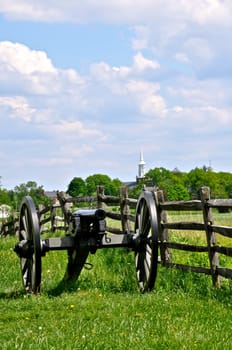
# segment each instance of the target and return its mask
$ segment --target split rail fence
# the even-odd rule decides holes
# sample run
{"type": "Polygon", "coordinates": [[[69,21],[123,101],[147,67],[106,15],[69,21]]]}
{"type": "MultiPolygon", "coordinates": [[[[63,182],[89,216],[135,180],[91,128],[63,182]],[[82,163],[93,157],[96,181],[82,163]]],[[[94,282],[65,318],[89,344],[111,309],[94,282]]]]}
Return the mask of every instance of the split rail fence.
{"type": "MultiPolygon", "coordinates": [[[[213,285],[220,286],[221,277],[232,279],[232,268],[220,266],[220,255],[228,257],[232,257],[232,212],[228,214],[231,216],[231,226],[222,226],[214,223],[214,210],[220,211],[223,210],[232,211],[232,199],[210,199],[210,189],[207,187],[202,187],[200,191],[200,200],[178,201],[165,201],[163,192],[155,189],[147,189],[153,192],[157,213],[157,217],[159,229],[159,240],[160,252],[159,263],[163,266],[170,268],[175,268],[193,272],[206,274],[211,276],[213,285]],[[205,253],[207,262],[204,266],[193,266],[189,264],[181,264],[174,261],[175,251],[182,251],[193,253],[205,253]],[[194,244],[190,244],[188,239],[184,240],[185,235],[194,237],[198,231],[205,239],[199,239],[199,243],[205,240],[205,245],[196,244],[197,238],[193,239],[194,244]],[[226,240],[229,246],[219,245],[217,242],[222,235],[226,240]],[[177,242],[177,236],[181,238],[181,242],[177,242]],[[172,234],[176,232],[182,233],[178,235],[172,234]],[[184,221],[178,220],[184,216],[184,221]],[[193,217],[199,219],[194,222],[193,217]],[[184,212],[187,215],[179,215],[184,212]],[[194,215],[197,211],[199,215],[194,215]],[[189,216],[190,219],[186,221],[189,216]]],[[[67,196],[64,192],[57,192],[57,197],[55,202],[48,207],[39,206],[38,212],[41,234],[47,231],[55,233],[58,229],[67,231],[73,209],[85,206],[97,208],[104,208],[106,212],[106,217],[112,220],[107,220],[107,232],[117,234],[128,232],[133,232],[135,219],[135,210],[137,203],[136,199],[129,198],[127,188],[120,188],[120,196],[109,196],[104,194],[104,187],[97,186],[96,196],[75,197],[75,198],[67,196]]],[[[4,236],[12,233],[17,235],[19,226],[18,219],[14,218],[14,220],[2,225],[0,233],[4,236]]],[[[229,266],[232,266],[232,262],[228,258],[229,266]]]]}

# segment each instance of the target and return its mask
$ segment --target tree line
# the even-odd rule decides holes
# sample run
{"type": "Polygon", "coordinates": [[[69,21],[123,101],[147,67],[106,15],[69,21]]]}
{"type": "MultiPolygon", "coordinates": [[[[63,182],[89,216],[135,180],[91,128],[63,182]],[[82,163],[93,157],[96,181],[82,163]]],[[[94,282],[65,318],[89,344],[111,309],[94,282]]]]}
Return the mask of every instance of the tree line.
{"type": "MultiPolygon", "coordinates": [[[[134,182],[132,186],[128,187],[129,197],[137,199],[143,186],[154,186],[164,191],[165,196],[165,200],[186,200],[199,198],[199,189],[203,186],[210,186],[212,198],[232,198],[232,174],[227,172],[216,172],[210,167],[203,166],[201,169],[197,167],[188,172],[183,172],[177,169],[171,170],[161,167],[151,169],[146,173],[144,178],[138,182],[134,182]]],[[[102,174],[89,175],[86,179],[79,177],[74,177],[67,186],[66,192],[71,196],[75,197],[77,196],[92,195],[96,193],[96,185],[104,185],[105,195],[118,195],[119,188],[125,184],[119,179],[111,179],[108,175],[102,174]]],[[[39,185],[33,181],[28,181],[27,183],[18,185],[12,190],[0,189],[0,204],[6,204],[17,210],[21,202],[22,198],[26,195],[32,196],[36,204],[49,203],[49,200],[46,196],[44,187],[39,185]]]]}
{"type": "Polygon", "coordinates": [[[210,187],[211,194],[212,198],[232,198],[232,173],[224,172],[214,172],[212,168],[204,166],[201,168],[197,167],[188,172],[181,172],[176,168],[172,171],[168,170],[164,168],[158,168],[152,169],[147,172],[145,181],[153,183],[157,185],[158,187],[164,191],[167,200],[178,200],[199,199],[199,191],[202,186],[206,186],[210,187]]]}

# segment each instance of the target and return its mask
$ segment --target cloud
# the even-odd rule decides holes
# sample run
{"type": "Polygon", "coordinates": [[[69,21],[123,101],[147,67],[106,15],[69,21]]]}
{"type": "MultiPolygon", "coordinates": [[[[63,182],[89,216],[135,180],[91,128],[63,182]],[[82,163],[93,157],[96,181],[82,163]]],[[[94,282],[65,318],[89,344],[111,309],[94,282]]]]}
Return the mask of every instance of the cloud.
{"type": "Polygon", "coordinates": [[[64,139],[64,138],[68,138],[70,141],[72,137],[77,138],[83,138],[94,137],[99,139],[103,139],[104,138],[102,133],[98,130],[96,128],[85,126],[82,122],[78,121],[67,121],[63,120],[58,123],[51,126],[52,133],[56,133],[57,134],[64,139]]]}
{"type": "Polygon", "coordinates": [[[230,0],[224,0],[223,2],[219,0],[197,0],[190,2],[182,0],[177,2],[173,0],[166,0],[164,5],[163,0],[149,0],[137,1],[135,5],[134,0],[127,0],[121,1],[117,0],[113,0],[109,2],[105,0],[96,1],[92,0],[88,0],[84,2],[69,1],[68,3],[63,0],[56,1],[55,6],[53,0],[43,0],[39,2],[34,0],[30,1],[26,0],[11,0],[5,1],[1,0],[0,3],[2,13],[12,18],[42,21],[64,21],[66,20],[80,22],[88,22],[93,21],[127,23],[150,22],[162,19],[172,20],[176,18],[181,21],[186,18],[199,24],[206,23],[223,23],[223,25],[231,25],[231,4],[230,0]]]}
{"type": "MultiPolygon", "coordinates": [[[[53,138],[70,139],[77,137],[81,139],[86,138],[95,138],[102,144],[113,135],[114,129],[107,128],[103,123],[114,124],[116,119],[118,123],[139,123],[142,119],[145,130],[147,122],[150,128],[158,124],[161,128],[169,124],[173,126],[173,121],[178,123],[183,122],[183,127],[189,124],[189,129],[194,130],[194,124],[211,116],[216,123],[222,120],[226,123],[230,120],[230,108],[226,109],[224,105],[228,103],[231,89],[225,90],[223,94],[218,94],[218,81],[201,81],[188,77],[180,77],[163,82],[159,80],[159,73],[162,69],[163,65],[155,59],[148,58],[140,51],[135,53],[131,66],[112,66],[103,61],[91,64],[88,76],[83,77],[76,71],[72,69],[62,70],[54,66],[51,60],[45,52],[33,50],[20,43],[0,42],[1,53],[0,60],[0,67],[5,66],[6,80],[8,75],[16,82],[20,74],[18,82],[21,95],[0,96],[0,109],[9,117],[19,120],[23,123],[34,124],[38,132],[48,134],[50,129],[53,138]]],[[[0,77],[0,87],[3,82],[0,77]]],[[[142,129],[140,125],[138,131],[142,129]]]]}
{"type": "Polygon", "coordinates": [[[141,52],[138,52],[134,57],[134,67],[133,67],[135,71],[142,72],[146,71],[147,69],[150,70],[155,70],[160,68],[160,64],[157,62],[156,61],[145,58],[141,52]]]}
{"type": "Polygon", "coordinates": [[[19,72],[19,73],[27,75],[32,74],[37,72],[44,73],[51,73],[55,74],[56,70],[53,66],[50,59],[47,56],[45,52],[41,51],[31,50],[26,46],[18,43],[14,43],[7,41],[2,41],[0,44],[0,50],[1,66],[3,65],[6,69],[19,72]]]}
{"type": "Polygon", "coordinates": [[[0,109],[2,106],[5,110],[5,112],[14,118],[16,117],[26,122],[30,122],[32,120],[34,113],[35,115],[36,110],[35,108],[31,108],[28,103],[25,97],[21,96],[16,96],[18,97],[0,97],[0,109]]]}
{"type": "Polygon", "coordinates": [[[80,78],[76,71],[72,69],[61,70],[54,67],[51,60],[44,51],[34,50],[31,49],[25,45],[18,43],[14,43],[7,41],[2,41],[0,44],[0,88],[2,91],[7,83],[8,89],[12,92],[20,90],[28,94],[46,95],[46,96],[59,93],[64,89],[65,83],[70,86],[66,93],[70,91],[70,87],[74,88],[83,86],[84,82],[84,79],[80,78]]]}
{"type": "MultiPolygon", "coordinates": [[[[115,99],[119,99],[122,104],[125,98],[131,103],[131,107],[137,108],[137,114],[141,113],[144,115],[158,115],[163,113],[165,108],[166,108],[164,99],[159,94],[160,86],[158,82],[152,82],[147,80],[147,76],[155,76],[156,72],[160,69],[160,64],[155,60],[147,59],[141,52],[134,54],[132,66],[126,66],[112,67],[105,62],[96,63],[91,65],[90,71],[91,77],[99,87],[103,86],[105,92],[104,105],[105,107],[107,105],[107,101],[112,101],[111,95],[115,99]]],[[[127,110],[125,107],[125,114],[127,110]]]]}
{"type": "MultiPolygon", "coordinates": [[[[146,0],[135,3],[131,0],[119,1],[97,1],[90,0],[83,2],[70,1],[66,2],[62,0],[55,2],[51,0],[38,2],[34,0],[30,1],[26,0],[12,0],[6,1],[0,0],[0,13],[11,18],[32,21],[58,23],[72,22],[79,23],[106,23],[110,25],[118,24],[130,27],[132,34],[131,45],[136,52],[148,49],[153,52],[159,62],[168,57],[172,64],[185,63],[201,78],[223,74],[232,76],[231,62],[232,48],[226,43],[230,42],[232,23],[232,4],[230,0],[211,0],[179,1],[169,0],[165,1],[165,7],[162,0],[146,0]],[[223,36],[227,40],[220,40],[223,36]]],[[[46,61],[46,57],[41,57],[42,65],[46,61]]],[[[121,70],[122,74],[126,72],[121,70]]]]}

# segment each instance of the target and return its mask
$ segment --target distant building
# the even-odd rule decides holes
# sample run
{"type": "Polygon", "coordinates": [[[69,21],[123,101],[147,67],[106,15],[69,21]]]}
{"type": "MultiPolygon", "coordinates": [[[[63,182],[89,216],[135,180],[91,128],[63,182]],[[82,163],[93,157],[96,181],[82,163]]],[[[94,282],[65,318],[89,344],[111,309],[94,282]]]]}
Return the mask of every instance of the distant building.
{"type": "Polygon", "coordinates": [[[45,191],[44,193],[44,197],[45,196],[50,199],[52,200],[57,198],[57,191],[45,191]]]}
{"type": "Polygon", "coordinates": [[[145,166],[146,164],[144,160],[143,153],[141,150],[140,155],[140,159],[138,165],[138,174],[136,176],[136,181],[132,181],[124,182],[123,183],[126,187],[131,188],[131,189],[136,187],[139,182],[145,179],[145,166]]]}
{"type": "Polygon", "coordinates": [[[143,153],[141,150],[140,155],[140,160],[138,166],[138,176],[136,178],[136,182],[138,182],[144,179],[145,177],[145,166],[146,164],[143,157],[143,153]]]}
{"type": "Polygon", "coordinates": [[[11,207],[5,204],[1,204],[3,205],[0,205],[0,217],[1,219],[5,219],[9,217],[11,212],[11,207]]]}

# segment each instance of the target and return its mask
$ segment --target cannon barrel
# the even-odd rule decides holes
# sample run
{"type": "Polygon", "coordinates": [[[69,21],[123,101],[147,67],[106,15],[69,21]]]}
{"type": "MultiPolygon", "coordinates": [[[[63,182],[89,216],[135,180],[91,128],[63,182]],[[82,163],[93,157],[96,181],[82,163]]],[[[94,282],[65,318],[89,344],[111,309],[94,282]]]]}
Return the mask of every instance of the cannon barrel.
{"type": "Polygon", "coordinates": [[[83,217],[83,219],[91,220],[104,220],[106,216],[106,213],[104,209],[82,209],[75,211],[73,214],[73,216],[83,217]]]}
{"type": "Polygon", "coordinates": [[[91,232],[97,234],[105,232],[106,226],[105,220],[106,214],[105,210],[98,208],[100,209],[81,209],[74,212],[73,211],[72,217],[72,221],[70,226],[70,230],[71,234],[76,235],[81,235],[85,236],[90,234],[91,232]]]}

